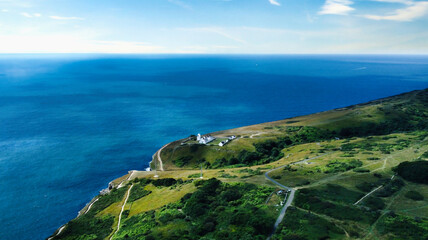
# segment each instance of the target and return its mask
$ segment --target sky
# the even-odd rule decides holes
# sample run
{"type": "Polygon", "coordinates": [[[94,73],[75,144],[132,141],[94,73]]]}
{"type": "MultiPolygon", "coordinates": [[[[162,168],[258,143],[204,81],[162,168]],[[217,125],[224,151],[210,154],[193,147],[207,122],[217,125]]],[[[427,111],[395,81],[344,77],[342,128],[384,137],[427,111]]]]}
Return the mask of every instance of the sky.
{"type": "Polygon", "coordinates": [[[214,54],[428,54],[428,1],[406,0],[0,0],[0,53],[191,53],[214,54]]]}

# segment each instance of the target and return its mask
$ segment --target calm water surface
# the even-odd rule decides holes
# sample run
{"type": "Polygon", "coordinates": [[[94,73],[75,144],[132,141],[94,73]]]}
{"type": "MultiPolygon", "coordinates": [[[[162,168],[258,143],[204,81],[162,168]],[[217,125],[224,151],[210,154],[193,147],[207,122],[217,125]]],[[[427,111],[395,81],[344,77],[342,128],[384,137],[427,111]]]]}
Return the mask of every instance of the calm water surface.
{"type": "Polygon", "coordinates": [[[428,87],[428,56],[181,56],[155,55],[151,56],[107,55],[0,55],[0,223],[0,239],[9,240],[44,239],[54,232],[58,227],[72,219],[82,207],[112,180],[125,174],[132,169],[142,170],[147,167],[153,153],[165,143],[199,132],[203,133],[270,121],[342,107],[404,92],[428,87]]]}

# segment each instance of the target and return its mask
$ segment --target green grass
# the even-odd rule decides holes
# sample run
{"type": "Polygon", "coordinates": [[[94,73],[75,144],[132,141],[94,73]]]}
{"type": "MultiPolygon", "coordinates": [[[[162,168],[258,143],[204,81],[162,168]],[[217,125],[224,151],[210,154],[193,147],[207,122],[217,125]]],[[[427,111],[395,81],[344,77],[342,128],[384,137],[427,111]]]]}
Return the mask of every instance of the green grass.
{"type": "Polygon", "coordinates": [[[291,208],[287,212],[283,221],[278,228],[272,240],[287,239],[306,239],[310,240],[327,239],[340,239],[345,238],[345,234],[343,230],[336,226],[334,223],[327,220],[312,213],[307,212],[299,209],[291,208]]]}
{"type": "MultiPolygon", "coordinates": [[[[145,176],[145,180],[133,180],[134,187],[125,208],[121,230],[115,235],[113,239],[205,239],[265,239],[269,233],[280,208],[276,206],[281,199],[274,194],[268,201],[267,197],[275,190],[263,175],[266,170],[289,164],[289,166],[272,172],[271,176],[284,185],[298,188],[293,205],[297,207],[289,210],[273,239],[343,239],[347,234],[352,238],[375,239],[427,239],[428,195],[428,186],[424,184],[428,154],[428,90],[413,92],[373,102],[296,118],[211,133],[218,138],[211,146],[187,143],[180,139],[166,146],[160,154],[166,171],[159,173],[161,180],[148,181],[154,174],[137,172],[134,176],[145,176]],[[195,180],[193,183],[175,179],[186,179],[199,178],[199,168],[202,163],[204,170],[204,178],[218,177],[224,182],[195,180]],[[223,147],[215,146],[217,142],[230,135],[242,136],[223,147]],[[355,202],[372,190],[380,185],[384,186],[355,206],[355,202]],[[327,153],[322,157],[297,164],[293,163],[327,153]],[[396,171],[400,174],[391,181],[396,171]]],[[[113,231],[127,188],[121,188],[99,199],[88,213],[70,222],[64,230],[56,239],[103,239],[113,231]]]]}

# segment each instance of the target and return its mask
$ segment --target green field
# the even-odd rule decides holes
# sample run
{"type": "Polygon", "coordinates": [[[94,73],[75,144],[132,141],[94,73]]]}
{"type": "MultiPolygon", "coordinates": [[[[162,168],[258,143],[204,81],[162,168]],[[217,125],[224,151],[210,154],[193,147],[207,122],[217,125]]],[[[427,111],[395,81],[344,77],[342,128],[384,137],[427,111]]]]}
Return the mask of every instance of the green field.
{"type": "Polygon", "coordinates": [[[170,143],[154,155],[154,162],[160,156],[165,171],[158,171],[159,178],[154,178],[154,172],[135,172],[112,182],[117,186],[122,182],[123,187],[115,190],[104,196],[98,196],[89,210],[87,205],[81,212],[88,211],[67,224],[61,232],[52,239],[147,239],[266,239],[272,232],[274,223],[282,207],[283,196],[277,195],[279,188],[263,175],[271,169],[280,167],[269,174],[276,181],[296,190],[294,201],[271,239],[428,239],[428,233],[428,124],[428,91],[424,90],[321,113],[212,133],[218,139],[207,146],[185,139],[170,143]],[[222,148],[217,143],[231,134],[239,137],[222,148]],[[201,165],[203,169],[203,179],[199,179],[201,165]],[[120,229],[116,229],[122,211],[120,229]]]}

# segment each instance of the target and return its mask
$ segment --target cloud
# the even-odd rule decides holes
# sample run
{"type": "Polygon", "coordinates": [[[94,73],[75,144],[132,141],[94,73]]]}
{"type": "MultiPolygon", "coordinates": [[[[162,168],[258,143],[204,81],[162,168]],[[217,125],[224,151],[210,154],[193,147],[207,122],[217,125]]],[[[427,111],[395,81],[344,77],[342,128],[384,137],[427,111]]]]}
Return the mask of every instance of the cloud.
{"type": "Polygon", "coordinates": [[[71,17],[55,16],[50,16],[51,19],[60,20],[84,20],[84,18],[76,17],[71,17]]]}
{"type": "Polygon", "coordinates": [[[356,9],[353,8],[349,6],[353,4],[353,2],[349,0],[326,0],[326,1],[322,8],[318,13],[318,14],[323,15],[346,15],[350,12],[356,9]]]}
{"type": "Polygon", "coordinates": [[[393,3],[399,3],[409,5],[413,4],[413,1],[411,0],[371,0],[374,1],[378,2],[393,3]]]}
{"type": "Polygon", "coordinates": [[[9,12],[9,10],[7,9],[1,9],[1,12],[9,12]]]}
{"type": "Polygon", "coordinates": [[[281,6],[281,4],[276,0],[269,0],[270,4],[277,6],[281,6]]]}
{"type": "Polygon", "coordinates": [[[37,17],[41,17],[42,15],[39,13],[33,13],[33,14],[25,12],[21,12],[23,13],[19,13],[23,16],[29,18],[37,17]]]}
{"type": "MultiPolygon", "coordinates": [[[[400,9],[397,10],[391,14],[387,15],[364,15],[365,18],[373,20],[382,20],[401,21],[405,22],[406,21],[413,21],[413,20],[424,16],[428,14],[428,1],[422,1],[420,2],[413,2],[409,4],[406,3],[407,7],[400,9]]],[[[391,1],[393,0],[388,0],[391,1]]]]}

